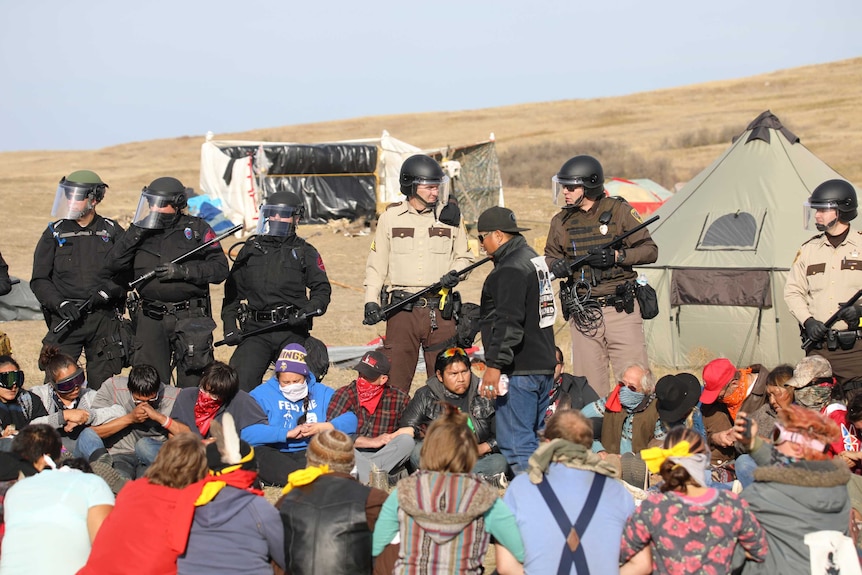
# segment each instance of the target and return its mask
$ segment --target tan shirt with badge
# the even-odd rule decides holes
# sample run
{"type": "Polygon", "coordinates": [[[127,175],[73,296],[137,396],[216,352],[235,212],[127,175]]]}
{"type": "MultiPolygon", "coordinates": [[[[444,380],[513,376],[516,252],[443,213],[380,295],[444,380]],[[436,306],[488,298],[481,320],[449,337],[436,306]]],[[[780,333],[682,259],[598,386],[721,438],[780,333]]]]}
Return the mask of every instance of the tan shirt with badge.
{"type": "Polygon", "coordinates": [[[402,290],[413,292],[438,282],[442,275],[453,269],[460,270],[473,263],[473,255],[468,246],[467,234],[462,221],[459,226],[455,227],[437,221],[433,212],[419,213],[408,201],[390,205],[379,218],[375,235],[367,261],[365,283],[365,302],[379,302],[381,287],[388,285],[387,291],[402,290]]]}
{"type": "MultiPolygon", "coordinates": [[[[839,309],[839,304],[844,303],[862,287],[862,233],[851,229],[846,240],[834,249],[824,233],[814,237],[801,246],[791,267],[784,291],[784,299],[791,313],[801,325],[809,316],[824,322],[839,309]]],[[[837,322],[836,330],[844,327],[844,322],[837,322]]]]}

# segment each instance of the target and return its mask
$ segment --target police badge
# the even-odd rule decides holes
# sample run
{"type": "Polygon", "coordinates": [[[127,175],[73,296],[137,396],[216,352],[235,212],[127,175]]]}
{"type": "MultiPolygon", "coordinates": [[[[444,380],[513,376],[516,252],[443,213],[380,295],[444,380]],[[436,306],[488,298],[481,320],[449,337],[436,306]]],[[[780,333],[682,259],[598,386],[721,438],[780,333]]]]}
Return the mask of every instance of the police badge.
{"type": "Polygon", "coordinates": [[[608,231],[608,227],[607,224],[601,224],[599,228],[600,233],[603,235],[607,235],[608,231]]]}
{"type": "Polygon", "coordinates": [[[191,240],[193,236],[193,232],[192,232],[191,228],[188,227],[184,229],[184,234],[187,240],[191,240]]]}

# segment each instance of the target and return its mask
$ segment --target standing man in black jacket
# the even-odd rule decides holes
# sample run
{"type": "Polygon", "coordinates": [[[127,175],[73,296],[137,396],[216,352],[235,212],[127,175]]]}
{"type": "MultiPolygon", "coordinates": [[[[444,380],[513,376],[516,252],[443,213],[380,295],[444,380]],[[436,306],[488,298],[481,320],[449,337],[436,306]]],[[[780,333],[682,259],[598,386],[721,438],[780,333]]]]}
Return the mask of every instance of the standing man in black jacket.
{"type": "Polygon", "coordinates": [[[331,290],[322,258],[316,249],[296,234],[296,227],[305,210],[301,198],[293,192],[286,191],[273,193],[260,207],[257,234],[247,240],[238,255],[226,282],[222,314],[225,343],[237,346],[229,364],[237,370],[241,389],[249,392],[261,383],[263,375],[285,346],[294,342],[305,346],[312,323],[311,315],[322,315],[330,304],[331,290]],[[244,335],[275,324],[280,326],[251,337],[244,335]],[[239,329],[238,322],[244,325],[239,329]]]}
{"type": "Polygon", "coordinates": [[[174,177],[160,177],[144,188],[131,228],[108,256],[106,266],[115,274],[133,267],[135,279],[154,271],[156,276],[139,283],[136,288],[141,298],[140,306],[134,315],[135,327],[134,363],[155,366],[162,382],[169,383],[173,366],[177,368],[177,385],[181,387],[196,387],[204,367],[213,361],[212,333],[216,323],[212,320],[208,284],[218,284],[226,278],[229,270],[226,256],[217,242],[198,252],[180,263],[170,262],[217,237],[211,227],[203,219],[185,214],[181,210],[187,206],[186,187],[174,177]]]}
{"type": "Polygon", "coordinates": [[[553,327],[556,315],[553,292],[546,264],[527,243],[521,232],[528,229],[518,227],[515,216],[511,210],[501,207],[491,207],[480,215],[477,224],[481,246],[494,260],[494,269],[484,281],[481,298],[480,324],[487,368],[479,391],[483,397],[497,398],[497,441],[512,470],[517,473],[527,471],[529,458],[538,446],[537,432],[543,424],[553,380],[555,353],[553,327]]]}
{"type": "Polygon", "coordinates": [[[60,218],[47,226],[35,248],[31,287],[44,311],[49,330],[43,341],[44,345],[57,345],[62,352],[77,360],[83,351],[85,355],[88,386],[97,390],[105,380],[121,371],[124,352],[120,336],[120,320],[126,289],[107,278],[104,267],[106,255],[123,236],[124,230],[116,222],[96,214],[96,207],[104,198],[107,186],[96,173],[89,170],[78,170],[60,180],[52,210],[52,217],[60,218]],[[64,320],[68,326],[57,334],[52,331],[64,320]]]}

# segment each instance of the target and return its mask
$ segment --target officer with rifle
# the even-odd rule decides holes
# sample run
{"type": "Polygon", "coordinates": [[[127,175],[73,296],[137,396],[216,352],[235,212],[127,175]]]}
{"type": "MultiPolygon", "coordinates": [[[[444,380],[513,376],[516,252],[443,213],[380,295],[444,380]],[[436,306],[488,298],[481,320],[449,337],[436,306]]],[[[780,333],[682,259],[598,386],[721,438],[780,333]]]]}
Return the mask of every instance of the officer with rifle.
{"type": "Polygon", "coordinates": [[[94,171],[78,170],[61,179],[57,189],[51,215],[58,219],[47,226],[35,248],[31,286],[42,307],[49,330],[43,341],[43,345],[56,345],[64,353],[77,360],[83,351],[86,358],[86,374],[89,388],[98,389],[105,380],[121,371],[127,351],[123,346],[121,334],[122,308],[126,289],[110,279],[104,267],[106,255],[123,236],[125,230],[115,222],[98,214],[95,207],[103,200],[108,187],[94,171]]]}
{"type": "Polygon", "coordinates": [[[558,278],[569,278],[561,293],[561,306],[570,323],[573,350],[572,374],[586,377],[591,386],[601,398],[608,394],[610,382],[609,362],[618,381],[626,365],[633,363],[648,364],[641,312],[637,299],[636,273],[631,266],[656,262],[659,250],[645,227],[628,236],[619,246],[607,247],[609,241],[640,225],[642,220],[638,212],[622,199],[605,197],[603,168],[597,159],[587,155],[578,155],[565,162],[553,179],[553,200],[560,210],[552,219],[544,253],[550,271],[558,278]],[[579,263],[576,270],[572,265],[575,260],[579,263]]]}
{"type": "Polygon", "coordinates": [[[247,240],[241,249],[226,281],[222,315],[225,345],[237,345],[229,363],[238,372],[240,388],[249,392],[261,383],[263,376],[271,363],[288,344],[297,343],[305,347],[312,327],[312,316],[324,314],[331,299],[331,288],[321,256],[314,247],[296,234],[297,225],[304,214],[304,204],[295,192],[281,191],[270,195],[260,207],[256,234],[247,240]]]}
{"type": "Polygon", "coordinates": [[[140,299],[129,308],[135,326],[133,363],[155,366],[162,382],[170,383],[172,370],[176,368],[176,385],[183,387],[197,387],[203,368],[213,361],[212,333],[216,326],[211,315],[209,284],[218,284],[226,278],[229,270],[226,258],[211,227],[203,219],[182,213],[187,204],[187,188],[175,177],[160,177],[144,188],[130,229],[108,255],[106,266],[112,273],[118,274],[131,269],[136,280],[132,282],[140,299]]]}
{"type": "Polygon", "coordinates": [[[839,383],[862,376],[862,349],[858,345],[860,310],[857,302],[862,284],[862,232],[853,230],[849,224],[857,215],[858,202],[855,187],[845,180],[833,179],[816,186],[805,204],[805,229],[811,229],[812,222],[819,233],[803,244],[798,252],[792,265],[785,286],[784,297],[790,311],[800,324],[803,337],[803,347],[808,355],[817,354],[827,359],[832,367],[833,375],[839,383]]]}
{"type": "Polygon", "coordinates": [[[402,165],[399,178],[401,190],[407,199],[389,206],[380,216],[366,265],[364,323],[372,325],[385,320],[387,324],[383,351],[390,361],[389,385],[408,393],[415,373],[420,347],[423,351],[428,377],[432,375],[436,357],[448,343],[455,341],[456,325],[451,316],[444,317],[440,294],[430,294],[402,307],[395,313],[385,316],[382,312],[384,308],[410,297],[420,290],[438,281],[447,289],[454,288],[461,279],[458,272],[472,263],[474,257],[468,247],[467,236],[457,205],[448,203],[449,180],[438,163],[429,156],[419,154],[409,157],[402,165]]]}

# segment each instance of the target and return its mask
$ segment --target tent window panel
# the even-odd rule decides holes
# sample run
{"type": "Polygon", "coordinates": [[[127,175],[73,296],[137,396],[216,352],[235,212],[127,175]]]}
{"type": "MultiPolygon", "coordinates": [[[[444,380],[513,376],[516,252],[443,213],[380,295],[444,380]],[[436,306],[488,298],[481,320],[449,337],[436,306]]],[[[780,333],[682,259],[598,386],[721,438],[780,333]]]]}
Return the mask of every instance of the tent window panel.
{"type": "Polygon", "coordinates": [[[743,306],[761,308],[769,308],[773,306],[770,274],[769,270],[732,269],[680,269],[672,271],[671,286],[671,306],[697,305],[743,306]]]}
{"type": "Polygon", "coordinates": [[[757,249],[761,230],[766,214],[766,210],[759,210],[752,213],[741,211],[722,215],[710,214],[706,218],[701,235],[696,246],[696,250],[721,251],[753,251],[757,249]]]}
{"type": "Polygon", "coordinates": [[[267,177],[264,181],[267,196],[275,192],[286,191],[294,192],[301,197],[306,208],[304,223],[319,224],[334,219],[347,218],[352,220],[361,217],[373,219],[376,212],[376,197],[375,193],[376,181],[375,176],[336,176],[287,176],[267,177]]]}

